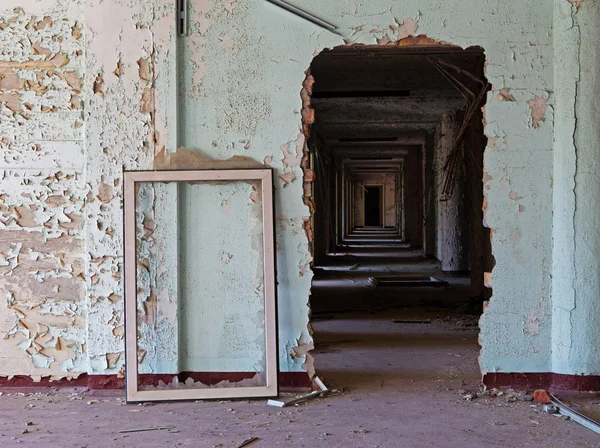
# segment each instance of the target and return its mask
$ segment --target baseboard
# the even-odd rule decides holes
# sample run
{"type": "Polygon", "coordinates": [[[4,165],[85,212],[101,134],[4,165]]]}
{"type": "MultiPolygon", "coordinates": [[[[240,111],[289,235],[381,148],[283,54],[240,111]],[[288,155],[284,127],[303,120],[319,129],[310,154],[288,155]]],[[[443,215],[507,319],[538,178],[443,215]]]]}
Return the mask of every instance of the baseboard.
{"type": "Polygon", "coordinates": [[[596,375],[578,375],[562,374],[547,372],[533,373],[488,373],[484,375],[483,380],[484,385],[489,388],[504,388],[511,387],[517,389],[525,389],[529,390],[542,389],[559,392],[562,391],[600,391],[600,376],[596,375]]]}
{"type": "MultiPolygon", "coordinates": [[[[124,389],[126,380],[115,375],[92,375],[84,373],[75,378],[52,379],[46,376],[39,381],[25,375],[18,375],[10,377],[0,377],[0,388],[17,387],[39,388],[46,387],[66,387],[70,388],[83,387],[94,390],[103,389],[124,389]]],[[[201,381],[206,384],[215,384],[224,380],[235,382],[253,376],[253,373],[239,372],[185,372],[176,376],[181,380],[191,376],[196,381],[201,381]]],[[[312,390],[312,384],[307,372],[279,372],[279,389],[284,392],[303,392],[312,390]]],[[[158,384],[159,379],[167,383],[173,380],[174,375],[144,374],[139,376],[141,381],[145,385],[158,384]]]]}

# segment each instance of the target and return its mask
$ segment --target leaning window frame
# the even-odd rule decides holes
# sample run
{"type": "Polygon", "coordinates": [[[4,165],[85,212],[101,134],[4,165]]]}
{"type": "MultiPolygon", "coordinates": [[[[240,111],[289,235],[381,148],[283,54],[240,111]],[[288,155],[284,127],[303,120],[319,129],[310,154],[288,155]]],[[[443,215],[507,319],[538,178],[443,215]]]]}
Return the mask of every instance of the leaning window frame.
{"type": "Polygon", "coordinates": [[[124,259],[125,293],[125,345],[126,367],[126,402],[215,399],[273,397],[278,395],[277,302],[276,293],[274,217],[272,169],[255,169],[139,171],[124,171],[124,259]],[[195,389],[191,388],[156,390],[140,390],[138,380],[137,343],[138,331],[137,305],[136,242],[136,184],[144,182],[165,182],[248,181],[246,180],[260,181],[262,197],[263,245],[265,320],[265,363],[266,385],[257,387],[201,388],[195,389]]]}

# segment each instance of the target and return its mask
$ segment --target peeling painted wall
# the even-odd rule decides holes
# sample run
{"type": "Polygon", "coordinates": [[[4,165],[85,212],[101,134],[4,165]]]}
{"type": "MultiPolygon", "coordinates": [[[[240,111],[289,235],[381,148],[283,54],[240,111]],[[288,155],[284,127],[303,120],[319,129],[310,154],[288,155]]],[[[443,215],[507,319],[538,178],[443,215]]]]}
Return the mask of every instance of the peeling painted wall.
{"type": "MultiPolygon", "coordinates": [[[[80,373],[118,373],[123,366],[122,198],[121,183],[122,169],[150,169],[157,155],[181,145],[214,160],[236,155],[271,164],[281,182],[276,185],[280,362],[282,371],[311,370],[308,296],[311,282],[309,246],[305,229],[311,212],[303,200],[301,118],[311,113],[304,107],[299,93],[312,58],[323,49],[343,44],[345,40],[260,0],[191,0],[190,36],[176,39],[172,0],[5,0],[0,8],[0,135],[2,193],[0,197],[0,279],[7,302],[0,308],[0,323],[6,338],[0,341],[1,375],[70,376],[80,373]]],[[[571,173],[564,178],[565,197],[553,193],[553,175],[564,174],[557,162],[572,162],[573,147],[595,147],[593,123],[577,127],[577,136],[560,158],[551,151],[564,140],[553,141],[554,111],[554,49],[577,50],[576,32],[593,30],[594,2],[526,2],[410,0],[400,3],[387,0],[326,2],[305,0],[301,7],[337,25],[347,42],[392,45],[399,39],[418,34],[465,47],[477,44],[485,49],[488,79],[494,87],[487,98],[485,132],[489,139],[485,157],[486,224],[493,229],[494,294],[481,320],[482,370],[504,372],[563,370],[597,374],[594,352],[582,353],[570,349],[581,342],[583,326],[566,323],[574,306],[570,298],[558,306],[568,314],[552,322],[550,301],[563,300],[563,292],[578,291],[577,310],[596,298],[585,282],[586,269],[595,264],[595,252],[585,253],[586,232],[558,247],[563,228],[555,218],[553,255],[553,200],[573,216],[573,193],[600,198],[596,190],[573,190],[571,173]],[[551,272],[572,253],[579,266],[577,281],[551,284],[551,272]],[[551,328],[562,330],[554,345],[573,358],[570,364],[551,363],[551,328]],[[581,17],[581,28],[570,26],[571,14],[581,17]],[[554,25],[567,39],[552,34],[554,25]],[[551,286],[562,292],[551,297],[551,286]]],[[[573,121],[569,99],[578,80],[565,72],[557,80],[564,90],[556,116],[573,121]]],[[[596,60],[585,55],[570,61],[571,53],[563,56],[592,79],[596,60]]],[[[590,229],[596,222],[582,204],[570,228],[590,229]]],[[[595,111],[592,87],[575,109],[577,118],[595,111]]],[[[561,133],[567,141],[571,132],[561,120],[561,133]]],[[[588,181],[587,173],[577,168],[578,181],[588,181]]],[[[584,49],[593,46],[591,37],[582,40],[584,49]]]]}
{"type": "MultiPolygon", "coordinates": [[[[84,65],[84,47],[82,35],[83,9],[77,1],[62,6],[45,1],[46,8],[40,3],[31,8],[2,9],[0,16],[0,289],[2,296],[0,310],[0,363],[3,367],[0,374],[8,376],[23,374],[39,379],[44,376],[55,378],[76,376],[87,369],[86,330],[88,300],[86,296],[87,258],[85,247],[85,199],[86,195],[82,103],[82,80],[84,65]]],[[[33,2],[15,2],[24,7],[33,2]]]]}

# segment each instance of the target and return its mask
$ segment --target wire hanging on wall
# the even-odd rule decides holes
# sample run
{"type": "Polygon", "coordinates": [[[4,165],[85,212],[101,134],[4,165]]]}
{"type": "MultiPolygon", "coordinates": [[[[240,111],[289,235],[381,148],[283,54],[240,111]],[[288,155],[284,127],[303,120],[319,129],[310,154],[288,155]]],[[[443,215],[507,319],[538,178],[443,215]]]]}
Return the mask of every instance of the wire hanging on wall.
{"type": "Polygon", "coordinates": [[[465,162],[465,146],[471,162],[477,169],[481,168],[475,157],[473,150],[469,145],[464,142],[464,135],[471,120],[489,88],[489,82],[485,82],[466,71],[454,65],[435,57],[429,56],[428,60],[461,95],[466,100],[467,108],[463,120],[453,143],[452,148],[442,168],[445,173],[442,190],[443,195],[447,200],[453,193],[460,164],[465,162]],[[477,93],[474,92],[449,71],[445,68],[447,67],[477,83],[481,86],[477,93]]]}

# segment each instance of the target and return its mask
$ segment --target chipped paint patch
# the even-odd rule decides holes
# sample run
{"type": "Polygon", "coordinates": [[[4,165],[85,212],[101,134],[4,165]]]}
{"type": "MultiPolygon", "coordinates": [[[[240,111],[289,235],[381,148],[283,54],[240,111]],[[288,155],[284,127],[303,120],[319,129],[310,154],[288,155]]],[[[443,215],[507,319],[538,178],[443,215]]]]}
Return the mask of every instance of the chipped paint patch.
{"type": "Polygon", "coordinates": [[[538,97],[536,97],[528,101],[528,105],[531,111],[531,122],[532,127],[537,129],[539,127],[539,123],[545,121],[546,99],[538,97]]]}
{"type": "Polygon", "coordinates": [[[0,308],[0,332],[4,332],[4,339],[0,341],[0,350],[4,357],[11,360],[1,374],[28,374],[38,376],[73,377],[87,370],[86,343],[85,266],[83,227],[75,222],[80,222],[84,207],[85,189],[81,176],[74,173],[23,171],[5,171],[0,177],[0,187],[4,192],[0,197],[0,265],[0,288],[6,296],[5,306],[0,308]]]}
{"type": "Polygon", "coordinates": [[[520,196],[515,192],[511,190],[509,194],[509,198],[514,201],[516,201],[522,199],[522,196],[520,196]]]}
{"type": "Polygon", "coordinates": [[[229,263],[229,262],[233,257],[234,256],[230,253],[223,251],[221,251],[220,256],[220,260],[224,263],[229,263]]]}
{"type": "Polygon", "coordinates": [[[230,213],[231,209],[231,206],[229,201],[227,200],[223,200],[221,203],[221,212],[225,214],[226,214],[230,213]]]}
{"type": "Polygon", "coordinates": [[[281,145],[281,150],[284,156],[282,160],[283,166],[284,169],[292,167],[299,167],[303,156],[303,149],[305,142],[305,137],[301,132],[295,141],[291,141],[281,145]]]}
{"type": "Polygon", "coordinates": [[[281,174],[279,175],[280,183],[282,187],[286,187],[291,182],[295,181],[296,177],[296,173],[294,172],[286,172],[288,173],[281,174]]]}
{"type": "Polygon", "coordinates": [[[568,0],[568,2],[574,5],[578,10],[581,4],[582,4],[584,0],[568,0]]]}
{"type": "Polygon", "coordinates": [[[524,326],[523,333],[533,336],[539,334],[540,328],[540,323],[539,319],[536,315],[534,310],[531,310],[524,320],[524,326]]]}
{"type": "Polygon", "coordinates": [[[498,96],[497,96],[499,101],[503,101],[514,102],[516,101],[512,94],[510,93],[510,89],[508,88],[504,88],[499,90],[498,96]]]}

